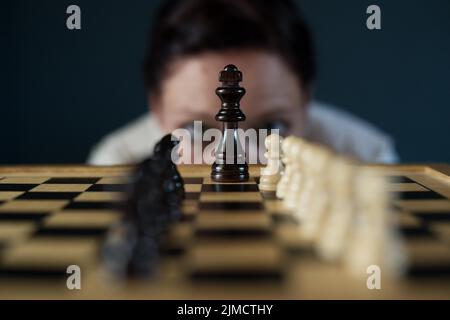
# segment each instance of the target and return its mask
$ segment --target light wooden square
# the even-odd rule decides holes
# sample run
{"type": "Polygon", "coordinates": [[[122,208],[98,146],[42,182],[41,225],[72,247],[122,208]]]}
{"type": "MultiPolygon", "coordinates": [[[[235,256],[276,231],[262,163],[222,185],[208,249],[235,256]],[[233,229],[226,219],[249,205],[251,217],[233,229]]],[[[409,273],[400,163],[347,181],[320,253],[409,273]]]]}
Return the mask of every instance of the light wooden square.
{"type": "Polygon", "coordinates": [[[262,197],[259,192],[203,192],[200,196],[200,201],[203,202],[262,202],[262,197]]]}
{"type": "Polygon", "coordinates": [[[35,226],[34,222],[14,222],[4,221],[0,223],[0,241],[9,243],[21,239],[25,238],[30,235],[35,226]]]}
{"type": "Polygon", "coordinates": [[[48,212],[58,210],[70,202],[66,200],[14,200],[0,205],[0,212],[48,212]]]}
{"type": "Polygon", "coordinates": [[[402,227],[407,227],[416,228],[421,226],[421,220],[412,214],[407,212],[402,212],[398,214],[398,218],[397,223],[402,227]]]}
{"type": "Polygon", "coordinates": [[[252,240],[243,242],[226,241],[218,242],[213,241],[196,244],[188,253],[188,265],[191,270],[196,272],[221,271],[229,272],[230,271],[247,271],[260,270],[271,271],[278,270],[282,261],[282,257],[280,249],[273,242],[266,240],[252,240]]]}
{"type": "Polygon", "coordinates": [[[84,192],[76,197],[73,201],[90,201],[94,202],[99,201],[120,201],[124,199],[124,193],[120,192],[84,192]]]}
{"type": "Polygon", "coordinates": [[[97,184],[124,184],[129,183],[130,180],[128,176],[113,176],[109,177],[104,177],[95,183],[97,184]]]}
{"type": "Polygon", "coordinates": [[[448,246],[450,243],[450,222],[442,222],[440,223],[432,223],[430,227],[433,232],[437,234],[439,238],[443,239],[447,244],[448,246]]]}
{"type": "Polygon", "coordinates": [[[271,221],[268,215],[260,213],[232,213],[226,212],[222,213],[218,212],[211,214],[201,212],[197,216],[195,223],[196,229],[201,230],[245,230],[249,229],[256,230],[269,230],[271,225],[271,221]]]}
{"type": "Polygon", "coordinates": [[[28,177],[12,176],[10,177],[4,177],[6,178],[0,180],[0,184],[39,184],[44,182],[48,180],[50,178],[48,177],[28,177]]]}
{"type": "Polygon", "coordinates": [[[433,238],[429,239],[418,239],[410,239],[406,244],[408,258],[411,264],[415,266],[429,266],[450,265],[450,247],[444,242],[439,242],[438,240],[433,238]]]}
{"type": "Polygon", "coordinates": [[[103,212],[100,210],[89,212],[83,212],[81,213],[74,210],[71,213],[68,209],[67,211],[58,212],[50,216],[45,220],[44,225],[48,227],[54,227],[77,228],[85,228],[108,227],[120,219],[120,214],[113,214],[110,212],[103,212]]]}
{"type": "Polygon", "coordinates": [[[202,185],[200,184],[185,184],[184,187],[185,188],[185,192],[201,192],[201,189],[202,185]]]}
{"type": "Polygon", "coordinates": [[[19,191],[0,191],[0,201],[10,200],[15,198],[19,196],[25,192],[19,191]]]}
{"type": "Polygon", "coordinates": [[[92,184],[41,184],[30,190],[30,192],[83,192],[88,189],[91,185],[92,184]]]}
{"type": "Polygon", "coordinates": [[[94,256],[97,251],[97,242],[93,239],[88,239],[62,238],[58,239],[42,237],[43,238],[34,238],[33,241],[28,241],[22,244],[13,247],[6,251],[3,258],[3,266],[26,267],[44,267],[48,268],[55,267],[61,267],[66,268],[72,264],[81,264],[88,258],[94,256]]]}
{"type": "Polygon", "coordinates": [[[392,192],[399,192],[418,191],[428,191],[428,189],[416,183],[389,183],[387,186],[389,191],[392,192]]]}
{"type": "Polygon", "coordinates": [[[394,203],[403,209],[409,211],[432,212],[441,212],[450,210],[450,200],[394,200],[394,203]]]}

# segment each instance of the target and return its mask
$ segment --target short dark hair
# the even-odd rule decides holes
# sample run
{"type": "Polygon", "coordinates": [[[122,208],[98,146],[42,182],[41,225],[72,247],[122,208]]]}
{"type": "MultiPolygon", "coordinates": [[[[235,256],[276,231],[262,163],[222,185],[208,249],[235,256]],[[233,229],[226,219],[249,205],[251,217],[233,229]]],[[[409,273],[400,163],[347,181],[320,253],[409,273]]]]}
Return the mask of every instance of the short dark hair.
{"type": "Polygon", "coordinates": [[[311,35],[307,26],[295,4],[290,0],[168,0],[163,3],[155,17],[149,36],[149,44],[144,63],[144,78],[148,89],[152,92],[158,92],[165,74],[167,67],[175,58],[210,51],[221,51],[229,49],[260,49],[270,51],[278,54],[304,85],[308,85],[314,80],[316,69],[311,35]]]}

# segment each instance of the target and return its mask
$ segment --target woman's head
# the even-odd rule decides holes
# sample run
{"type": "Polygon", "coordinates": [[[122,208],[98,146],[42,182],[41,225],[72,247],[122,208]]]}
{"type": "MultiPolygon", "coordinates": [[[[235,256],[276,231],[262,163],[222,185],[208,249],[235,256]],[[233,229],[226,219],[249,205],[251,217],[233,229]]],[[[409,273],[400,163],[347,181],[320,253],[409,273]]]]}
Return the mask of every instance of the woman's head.
{"type": "Polygon", "coordinates": [[[218,72],[227,64],[235,64],[243,73],[243,86],[248,90],[241,102],[241,107],[248,118],[243,127],[263,128],[278,127],[287,134],[301,134],[304,118],[304,110],[311,94],[311,87],[315,74],[314,56],[309,31],[291,0],[170,0],[164,3],[155,19],[150,38],[149,46],[144,67],[144,75],[149,94],[152,110],[163,128],[168,131],[188,125],[194,120],[202,120],[205,126],[217,126],[213,118],[219,107],[219,101],[214,92],[218,84],[218,72]]]}

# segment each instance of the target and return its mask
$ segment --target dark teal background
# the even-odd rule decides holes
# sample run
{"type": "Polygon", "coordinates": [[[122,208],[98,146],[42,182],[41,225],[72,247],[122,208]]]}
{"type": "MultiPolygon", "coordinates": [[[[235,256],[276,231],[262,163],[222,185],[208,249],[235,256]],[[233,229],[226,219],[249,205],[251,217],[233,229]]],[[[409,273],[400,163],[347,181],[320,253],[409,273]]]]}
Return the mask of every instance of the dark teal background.
{"type": "MultiPolygon", "coordinates": [[[[83,162],[93,144],[105,134],[146,111],[146,98],[140,72],[149,22],[157,2],[153,1],[60,0],[54,1],[9,0],[1,4],[1,31],[0,163],[34,163],[83,162]],[[80,5],[82,12],[82,31],[71,31],[66,28],[66,7],[71,4],[80,5]]],[[[336,104],[372,122],[391,134],[395,139],[403,162],[450,162],[450,21],[450,0],[391,1],[364,1],[300,0],[300,5],[314,32],[320,69],[316,93],[316,98],[336,104]],[[366,28],[366,7],[371,4],[380,5],[382,12],[382,30],[370,31],[366,28]]]]}

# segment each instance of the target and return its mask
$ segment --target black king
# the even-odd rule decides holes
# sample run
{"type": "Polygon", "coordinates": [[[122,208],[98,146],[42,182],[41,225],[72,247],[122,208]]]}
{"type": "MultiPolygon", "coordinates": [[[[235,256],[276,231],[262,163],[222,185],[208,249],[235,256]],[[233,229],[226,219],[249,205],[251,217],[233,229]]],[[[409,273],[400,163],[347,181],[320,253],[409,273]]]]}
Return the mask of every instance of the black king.
{"type": "Polygon", "coordinates": [[[216,120],[223,122],[223,128],[222,137],[216,152],[216,160],[212,166],[211,177],[213,181],[222,182],[240,182],[249,180],[248,167],[245,158],[245,153],[241,145],[238,134],[238,121],[245,121],[246,118],[240,108],[240,100],[244,95],[246,90],[238,84],[242,81],[242,73],[238,70],[236,66],[229,64],[219,73],[219,81],[223,84],[215,90],[221,101],[221,109],[215,117],[216,120]]]}

